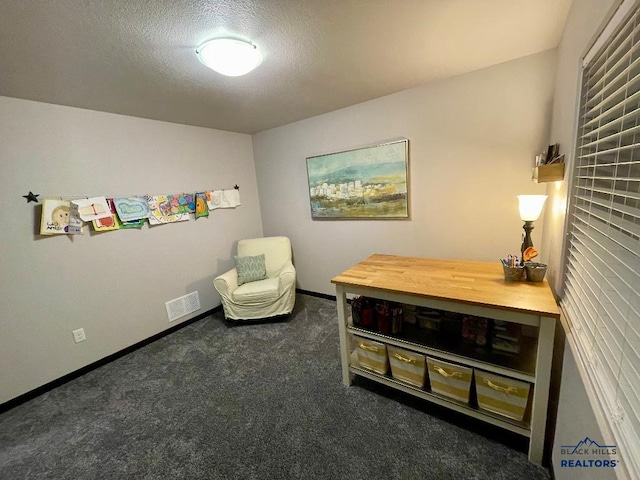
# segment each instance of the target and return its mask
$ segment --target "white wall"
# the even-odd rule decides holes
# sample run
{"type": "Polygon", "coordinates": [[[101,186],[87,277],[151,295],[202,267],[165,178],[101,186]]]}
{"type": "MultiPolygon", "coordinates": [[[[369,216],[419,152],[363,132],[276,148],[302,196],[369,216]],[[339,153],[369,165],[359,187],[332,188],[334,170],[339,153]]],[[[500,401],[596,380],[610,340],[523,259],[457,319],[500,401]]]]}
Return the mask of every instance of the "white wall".
{"type": "Polygon", "coordinates": [[[203,313],[221,303],[211,283],[214,276],[232,266],[231,255],[239,238],[263,235],[250,136],[8,98],[0,96],[0,202],[0,225],[0,390],[1,403],[149,337],[195,315],[168,323],[164,302],[198,289],[203,313]],[[42,199],[48,196],[159,194],[232,187],[236,182],[241,188],[242,207],[215,211],[206,219],[150,228],[98,233],[88,231],[82,236],[39,237],[40,204],[27,203],[23,197],[30,189],[42,199]],[[71,331],[83,327],[88,339],[79,345],[73,342],[71,331]]]}
{"type": "MultiPolygon", "coordinates": [[[[548,195],[542,246],[549,254],[548,279],[555,291],[560,295],[565,215],[567,199],[568,181],[570,177],[575,144],[575,122],[581,59],[608,13],[617,0],[574,0],[570,11],[561,42],[558,48],[558,62],[551,132],[549,143],[560,143],[560,149],[569,161],[564,182],[548,183],[548,195]]],[[[562,373],[555,438],[552,456],[554,473],[557,480],[580,480],[590,478],[602,480],[615,478],[615,472],[608,469],[562,468],[560,462],[562,458],[559,449],[561,445],[572,445],[588,436],[597,441],[603,441],[604,433],[599,429],[595,414],[590,405],[585,388],[577,369],[576,361],[570,348],[566,344],[562,373]]]]}
{"type": "Polygon", "coordinates": [[[550,142],[560,143],[560,152],[565,154],[567,162],[564,181],[549,183],[547,193],[549,197],[546,203],[546,213],[544,226],[545,234],[543,240],[544,249],[549,253],[548,280],[558,291],[560,286],[560,268],[562,257],[564,223],[567,200],[567,192],[575,146],[575,132],[581,59],[612,5],[617,3],[617,0],[574,0],[567,21],[561,42],[558,48],[558,62],[551,128],[550,142]]]}
{"type": "MultiPolygon", "coordinates": [[[[545,186],[531,183],[530,169],[535,155],[547,145],[555,69],[555,51],[548,51],[444,81],[433,83],[254,135],[254,152],[265,235],[288,235],[292,240],[299,288],[329,294],[335,294],[330,278],[372,253],[380,253],[491,261],[520,250],[522,223],[519,218],[516,194],[544,193],[545,186]],[[410,220],[311,220],[305,157],[364,145],[401,136],[410,140],[410,220]]],[[[540,227],[533,231],[534,244],[540,245],[540,227]]]]}

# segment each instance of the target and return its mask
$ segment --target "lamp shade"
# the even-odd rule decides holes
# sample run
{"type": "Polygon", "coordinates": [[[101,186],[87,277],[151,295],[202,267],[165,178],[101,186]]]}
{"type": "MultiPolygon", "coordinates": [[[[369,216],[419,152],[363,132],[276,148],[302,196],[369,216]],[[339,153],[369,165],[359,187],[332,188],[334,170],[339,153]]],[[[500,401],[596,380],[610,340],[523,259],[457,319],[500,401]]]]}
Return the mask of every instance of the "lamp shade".
{"type": "Polygon", "coordinates": [[[240,76],[248,73],[257,67],[262,61],[262,56],[255,45],[251,43],[236,39],[228,38],[218,38],[203,43],[196,51],[199,60],[206,66],[221,74],[228,76],[240,76]]]}
{"type": "Polygon", "coordinates": [[[533,221],[537,220],[541,213],[545,201],[547,197],[546,195],[518,195],[520,216],[522,221],[533,221]]]}

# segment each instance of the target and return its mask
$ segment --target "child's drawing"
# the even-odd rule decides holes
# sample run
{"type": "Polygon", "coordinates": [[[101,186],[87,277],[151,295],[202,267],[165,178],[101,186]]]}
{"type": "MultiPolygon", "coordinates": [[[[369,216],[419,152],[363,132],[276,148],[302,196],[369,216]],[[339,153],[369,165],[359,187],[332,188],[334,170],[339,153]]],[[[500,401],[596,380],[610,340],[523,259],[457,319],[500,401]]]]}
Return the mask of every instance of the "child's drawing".
{"type": "Polygon", "coordinates": [[[83,221],[87,222],[112,216],[105,196],[100,197],[95,197],[83,199],[72,200],[72,203],[78,205],[78,214],[83,221]]]}
{"type": "Polygon", "coordinates": [[[156,225],[184,221],[188,221],[191,208],[184,194],[177,194],[173,195],[167,195],[147,196],[148,205],[150,210],[149,221],[151,225],[156,225]]]}
{"type": "Polygon", "coordinates": [[[208,217],[209,211],[207,203],[206,195],[203,191],[202,193],[195,193],[195,215],[196,219],[202,217],[208,217]]]}
{"type": "Polygon", "coordinates": [[[142,219],[149,217],[149,208],[146,197],[140,196],[136,196],[134,197],[122,197],[114,198],[114,203],[119,219],[123,222],[142,219]]]}
{"type": "Polygon", "coordinates": [[[44,235],[67,234],[68,232],[70,201],[50,199],[43,200],[40,235],[44,235]]]}
{"type": "Polygon", "coordinates": [[[110,214],[110,216],[93,220],[93,227],[95,231],[107,231],[116,230],[120,228],[120,223],[116,214],[115,207],[113,203],[113,199],[108,198],[106,200],[110,214]]]}
{"type": "Polygon", "coordinates": [[[229,189],[227,190],[218,190],[205,192],[206,194],[207,202],[209,210],[221,208],[234,208],[240,204],[239,190],[233,189],[229,189]]]}

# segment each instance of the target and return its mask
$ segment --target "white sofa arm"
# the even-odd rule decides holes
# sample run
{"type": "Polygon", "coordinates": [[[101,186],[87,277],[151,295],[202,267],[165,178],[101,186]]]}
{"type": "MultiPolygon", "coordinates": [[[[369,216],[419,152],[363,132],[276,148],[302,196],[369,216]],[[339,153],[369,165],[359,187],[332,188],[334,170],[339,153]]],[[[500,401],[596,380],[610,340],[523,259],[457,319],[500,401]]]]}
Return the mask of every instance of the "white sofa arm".
{"type": "Polygon", "coordinates": [[[224,273],[213,279],[214,286],[221,296],[229,297],[234,290],[238,288],[237,277],[237,272],[236,267],[224,273]]]}
{"type": "Polygon", "coordinates": [[[289,261],[284,264],[279,274],[280,284],[283,289],[293,284],[295,287],[295,283],[296,273],[293,264],[289,261]]]}

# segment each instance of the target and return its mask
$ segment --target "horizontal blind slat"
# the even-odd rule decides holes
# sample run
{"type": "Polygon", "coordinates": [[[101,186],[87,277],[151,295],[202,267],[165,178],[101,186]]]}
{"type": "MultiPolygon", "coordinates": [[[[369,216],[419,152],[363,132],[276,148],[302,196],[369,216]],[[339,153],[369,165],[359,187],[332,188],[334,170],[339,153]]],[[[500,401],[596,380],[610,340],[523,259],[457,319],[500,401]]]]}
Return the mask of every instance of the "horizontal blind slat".
{"type": "Polygon", "coordinates": [[[640,125],[618,131],[607,136],[601,137],[596,140],[589,142],[579,146],[580,149],[592,148],[592,147],[616,140],[627,135],[633,135],[640,132],[640,125]]]}
{"type": "Polygon", "coordinates": [[[616,284],[615,287],[619,289],[624,289],[629,288],[637,294],[640,287],[638,264],[638,258],[628,254],[626,249],[615,248],[613,253],[602,244],[612,246],[607,239],[594,229],[588,230],[581,227],[577,227],[579,233],[573,232],[571,245],[579,246],[583,246],[589,250],[580,251],[582,255],[590,254],[594,255],[600,259],[603,265],[607,270],[615,275],[615,278],[624,283],[622,284],[616,284]]]}
{"type": "MultiPolygon", "coordinates": [[[[584,113],[584,117],[588,117],[596,112],[600,111],[605,108],[615,105],[616,99],[620,97],[620,95],[624,94],[627,86],[625,85],[613,91],[607,96],[602,98],[600,102],[590,107],[589,110],[584,113]]],[[[637,84],[637,82],[640,82],[640,73],[632,79],[630,83],[637,84]]]]}
{"type": "MultiPolygon", "coordinates": [[[[624,115],[620,117],[616,117],[615,119],[603,124],[598,127],[583,133],[580,139],[585,140],[594,137],[601,133],[612,129],[616,132],[620,130],[621,125],[628,122],[640,119],[640,108],[636,108],[635,110],[628,112],[624,115]]],[[[640,100],[640,91],[638,96],[640,100]]]]}
{"type": "MultiPolygon", "coordinates": [[[[602,87],[592,99],[586,102],[586,106],[589,107],[593,104],[594,100],[598,100],[603,97],[606,92],[609,92],[618,85],[621,79],[624,79],[626,75],[633,71],[633,69],[640,65],[640,57],[629,64],[626,68],[621,71],[607,84],[602,87]]],[[[612,94],[619,93],[628,87],[626,83],[614,90],[612,94]]],[[[630,58],[630,54],[624,58],[630,58]]]]}
{"type": "Polygon", "coordinates": [[[584,195],[578,195],[578,199],[598,206],[607,211],[615,211],[624,214],[628,215],[635,218],[640,218],[640,209],[632,206],[620,203],[613,201],[609,197],[606,201],[598,197],[588,197],[584,195]]]}
{"type": "Polygon", "coordinates": [[[636,150],[640,147],[640,142],[634,143],[630,145],[625,145],[620,147],[612,148],[588,154],[582,154],[577,157],[580,159],[585,159],[609,154],[613,154],[621,152],[636,150]]]}
{"type": "MultiPolygon", "coordinates": [[[[594,117],[587,120],[588,114],[584,115],[585,124],[584,122],[581,128],[588,128],[598,124],[600,122],[605,119],[613,119],[615,122],[619,117],[619,113],[625,111],[627,106],[636,105],[640,97],[640,90],[616,103],[606,110],[600,112],[594,117]]],[[[640,81],[640,76],[637,80],[640,81]]]]}
{"type": "MultiPolygon", "coordinates": [[[[606,226],[610,225],[631,235],[626,237],[615,231],[602,231],[603,234],[609,237],[617,243],[623,246],[636,255],[640,255],[640,243],[637,241],[640,236],[640,224],[634,222],[640,218],[640,211],[632,207],[618,204],[612,205],[608,205],[594,200],[584,199],[586,206],[576,205],[576,208],[599,219],[606,226]],[[612,215],[612,211],[627,215],[634,220],[628,220],[612,215]]],[[[582,200],[585,197],[577,197],[582,200]]]]}

